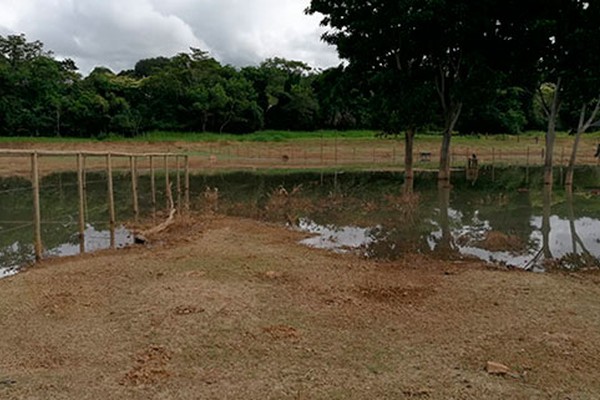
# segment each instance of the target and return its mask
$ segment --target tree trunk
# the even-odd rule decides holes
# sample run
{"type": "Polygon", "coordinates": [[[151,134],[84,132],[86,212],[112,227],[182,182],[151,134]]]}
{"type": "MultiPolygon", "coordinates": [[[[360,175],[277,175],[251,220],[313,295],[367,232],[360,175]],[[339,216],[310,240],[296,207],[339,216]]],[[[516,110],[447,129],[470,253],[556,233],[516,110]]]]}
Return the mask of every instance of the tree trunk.
{"type": "Polygon", "coordinates": [[[452,133],[454,129],[462,110],[462,103],[459,103],[445,114],[445,129],[444,129],[440,155],[440,164],[438,178],[440,185],[445,186],[450,186],[450,149],[452,133]]]}
{"type": "Polygon", "coordinates": [[[202,132],[205,133],[206,131],[207,124],[208,120],[208,113],[204,112],[203,114],[202,125],[202,132]]]}
{"type": "Polygon", "coordinates": [[[553,157],[556,134],[556,123],[560,106],[560,100],[561,80],[559,77],[556,87],[551,106],[548,115],[548,127],[545,144],[546,147],[544,169],[544,184],[550,186],[553,184],[553,157]]]}
{"type": "Polygon", "coordinates": [[[551,205],[552,189],[551,185],[545,185],[543,192],[543,206],[542,225],[541,229],[542,237],[542,253],[545,260],[552,260],[553,258],[552,252],[550,247],[551,217],[551,205]]]}
{"type": "Polygon", "coordinates": [[[413,158],[414,139],[416,132],[415,128],[410,127],[405,133],[405,183],[404,190],[406,194],[412,194],[414,187],[414,181],[413,158]]]}
{"type": "Polygon", "coordinates": [[[231,120],[231,116],[229,116],[225,122],[221,125],[219,130],[219,134],[223,134],[223,132],[225,128],[229,123],[231,120]]]}
{"type": "Polygon", "coordinates": [[[594,121],[597,115],[600,110],[600,98],[596,101],[596,105],[587,122],[585,121],[586,113],[586,105],[584,104],[581,111],[580,118],[577,130],[569,163],[566,175],[565,185],[566,191],[572,191],[574,172],[576,161],[577,152],[581,137],[582,134],[589,129],[589,128],[594,121]]]}
{"type": "Polygon", "coordinates": [[[583,130],[582,130],[584,123],[586,108],[585,104],[581,109],[580,119],[575,138],[566,174],[565,187],[568,192],[572,191],[574,173],[574,169],[576,162],[576,157],[578,148],[583,130]]]}
{"type": "Polygon", "coordinates": [[[445,186],[440,186],[438,189],[440,211],[439,218],[439,223],[442,235],[439,242],[435,249],[437,253],[447,259],[451,256],[454,250],[454,246],[452,238],[452,233],[450,227],[449,206],[450,208],[450,188],[445,186]]]}

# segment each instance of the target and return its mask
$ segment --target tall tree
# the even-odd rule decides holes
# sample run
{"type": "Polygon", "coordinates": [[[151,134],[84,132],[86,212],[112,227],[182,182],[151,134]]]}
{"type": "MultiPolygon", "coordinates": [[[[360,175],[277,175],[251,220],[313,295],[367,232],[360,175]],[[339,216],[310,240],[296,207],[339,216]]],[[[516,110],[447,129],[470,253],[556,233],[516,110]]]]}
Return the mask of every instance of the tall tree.
{"type": "Polygon", "coordinates": [[[312,0],[307,12],[324,14],[322,24],[330,28],[323,38],[337,47],[340,57],[348,60],[351,65],[359,65],[368,70],[397,70],[405,76],[407,81],[420,80],[421,84],[434,87],[438,96],[443,135],[440,157],[439,180],[448,183],[450,176],[450,145],[452,133],[461,114],[465,99],[473,86],[482,85],[483,72],[506,66],[502,57],[511,37],[504,35],[500,27],[504,2],[489,0],[475,2],[464,0],[439,0],[424,2],[420,0],[406,0],[391,2],[384,0],[365,1],[329,0],[312,0]]]}
{"type": "Polygon", "coordinates": [[[575,166],[577,158],[577,154],[581,137],[590,127],[600,119],[600,27],[597,23],[600,19],[600,4],[596,3],[587,3],[579,8],[580,16],[579,24],[575,26],[570,38],[571,43],[568,56],[576,61],[565,75],[569,85],[564,91],[565,103],[568,114],[573,117],[575,136],[566,175],[565,184],[567,190],[572,190],[575,166]]]}

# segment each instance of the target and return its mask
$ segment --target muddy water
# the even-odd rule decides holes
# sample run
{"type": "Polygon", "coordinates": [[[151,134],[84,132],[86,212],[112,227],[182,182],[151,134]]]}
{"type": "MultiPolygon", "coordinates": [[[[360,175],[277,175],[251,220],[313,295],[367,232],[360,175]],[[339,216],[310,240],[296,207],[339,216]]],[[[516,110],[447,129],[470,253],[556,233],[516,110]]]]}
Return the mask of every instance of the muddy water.
{"type": "MultiPolygon", "coordinates": [[[[302,174],[274,176],[234,174],[196,178],[195,186],[208,188],[203,195],[197,196],[197,207],[229,214],[280,222],[311,235],[302,244],[339,252],[354,252],[368,258],[391,260],[416,252],[446,259],[476,258],[494,264],[539,271],[555,268],[568,269],[598,268],[600,263],[600,173],[596,168],[578,171],[575,193],[572,197],[559,188],[550,194],[534,182],[541,182],[541,171],[520,169],[482,170],[477,182],[467,182],[464,176],[455,176],[452,189],[438,190],[435,174],[423,174],[417,178],[416,195],[402,196],[403,175],[391,173],[348,173],[332,175],[302,174]],[[218,187],[218,201],[214,198],[218,187]]],[[[560,173],[558,169],[556,186],[560,188],[560,173]]]]}
{"type": "MultiPolygon", "coordinates": [[[[355,252],[369,258],[391,260],[415,252],[448,259],[476,258],[492,263],[541,271],[550,268],[597,268],[600,263],[600,197],[596,194],[600,183],[600,174],[596,168],[577,173],[575,196],[570,196],[560,189],[550,194],[534,183],[541,181],[541,173],[522,169],[482,170],[477,182],[468,182],[461,176],[455,176],[452,190],[438,190],[434,174],[422,174],[416,178],[415,196],[402,196],[403,175],[394,173],[345,173],[331,174],[309,173],[277,174],[234,173],[192,176],[192,207],[197,210],[278,222],[307,233],[309,237],[302,244],[339,252],[355,252]]],[[[0,277],[10,275],[33,260],[32,203],[30,182],[19,179],[0,179],[0,277]]],[[[57,174],[42,180],[42,235],[46,256],[72,255],[79,253],[77,174],[57,174]]],[[[86,175],[86,251],[109,248],[107,185],[106,175],[91,173],[86,175]]],[[[114,178],[118,221],[131,221],[133,217],[130,176],[117,174],[114,178]]],[[[143,218],[152,213],[149,177],[141,176],[139,205],[143,218]]],[[[115,231],[118,247],[132,243],[131,234],[122,226],[115,231]]],[[[164,191],[158,176],[158,204],[163,205],[164,191]]]]}
{"type": "MultiPolygon", "coordinates": [[[[0,179],[0,277],[11,275],[17,272],[20,268],[33,262],[34,258],[33,239],[33,198],[30,182],[24,179],[0,179]]],[[[42,220],[42,239],[44,246],[44,257],[76,255],[80,252],[78,226],[78,191],[76,174],[67,173],[54,175],[44,178],[41,182],[40,196],[42,220]]],[[[107,180],[105,175],[91,173],[86,176],[86,210],[85,245],[86,251],[93,251],[110,247],[110,239],[107,194],[107,180]]],[[[128,186],[129,176],[116,174],[115,179],[116,196],[119,200],[117,210],[118,221],[126,221],[132,218],[130,211],[131,197],[128,186]]],[[[133,242],[132,235],[120,224],[115,230],[115,243],[117,247],[123,247],[133,242]]]]}

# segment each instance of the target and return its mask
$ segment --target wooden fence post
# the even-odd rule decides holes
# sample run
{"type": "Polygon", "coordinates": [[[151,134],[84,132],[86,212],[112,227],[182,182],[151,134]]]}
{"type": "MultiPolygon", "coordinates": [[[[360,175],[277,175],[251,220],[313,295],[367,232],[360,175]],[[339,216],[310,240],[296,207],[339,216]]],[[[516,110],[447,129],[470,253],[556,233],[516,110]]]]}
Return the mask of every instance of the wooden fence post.
{"type": "Polygon", "coordinates": [[[338,138],[337,131],[336,131],[334,139],[334,143],[335,147],[334,152],[334,165],[336,165],[337,167],[338,161],[338,138]]]}
{"type": "Polygon", "coordinates": [[[77,154],[78,185],[79,203],[79,233],[80,249],[80,253],[85,253],[85,200],[84,177],[84,157],[82,153],[77,154]]]}
{"type": "Polygon", "coordinates": [[[154,157],[150,154],[149,158],[151,181],[151,198],[153,213],[157,212],[156,211],[156,191],[155,172],[154,157]]]}
{"type": "Polygon", "coordinates": [[[34,214],[34,241],[35,257],[36,261],[41,261],[43,253],[43,248],[41,234],[41,212],[40,208],[39,185],[39,177],[38,156],[37,152],[33,152],[31,156],[32,179],[34,214]]]}
{"type": "Polygon", "coordinates": [[[530,149],[528,145],[527,149],[526,162],[526,184],[529,184],[529,175],[530,157],[530,149]]]}
{"type": "Polygon", "coordinates": [[[107,165],[108,190],[109,210],[110,239],[110,247],[114,249],[116,247],[115,238],[115,230],[116,220],[115,211],[114,192],[112,170],[112,156],[109,152],[106,157],[107,165]]]}
{"type": "Polygon", "coordinates": [[[177,172],[176,177],[177,202],[177,207],[178,211],[181,211],[182,206],[181,201],[182,203],[182,193],[181,178],[181,174],[180,157],[176,156],[176,168],[177,172]]]}
{"type": "Polygon", "coordinates": [[[492,147],[492,182],[496,181],[495,180],[495,149],[496,148],[492,147]]]}
{"type": "Polygon", "coordinates": [[[135,221],[137,222],[139,215],[138,195],[137,190],[137,174],[136,169],[137,157],[133,156],[130,156],[131,183],[132,187],[133,207],[135,221]]]}
{"type": "Polygon", "coordinates": [[[190,209],[190,172],[189,155],[186,155],[185,158],[185,208],[188,212],[190,209]]]}
{"type": "Polygon", "coordinates": [[[323,134],[321,134],[320,149],[320,153],[321,165],[325,164],[324,163],[324,139],[323,134]]]}
{"type": "Polygon", "coordinates": [[[169,168],[168,155],[165,155],[164,158],[165,181],[165,185],[166,205],[167,203],[166,209],[169,210],[170,208],[170,203],[169,199],[170,187],[169,168]]]}

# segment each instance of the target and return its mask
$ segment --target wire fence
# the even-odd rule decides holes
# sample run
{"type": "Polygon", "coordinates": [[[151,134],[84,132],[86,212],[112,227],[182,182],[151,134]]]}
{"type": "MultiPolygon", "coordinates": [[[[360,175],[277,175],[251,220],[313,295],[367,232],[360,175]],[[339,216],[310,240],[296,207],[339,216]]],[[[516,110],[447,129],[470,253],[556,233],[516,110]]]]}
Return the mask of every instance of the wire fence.
{"type": "MultiPolygon", "coordinates": [[[[109,227],[110,247],[117,247],[116,227],[117,221],[137,220],[141,211],[151,208],[156,212],[159,196],[166,195],[171,201],[164,204],[182,208],[189,204],[189,156],[168,153],[148,154],[32,151],[2,150],[0,156],[30,160],[30,182],[24,180],[13,182],[14,186],[0,188],[0,237],[14,236],[17,231],[33,230],[33,241],[36,260],[41,259],[48,248],[52,249],[52,245],[72,242],[72,236],[78,238],[80,252],[85,252],[87,247],[95,247],[91,241],[95,236],[105,237],[104,233],[98,235],[90,231],[89,227],[105,224],[109,227]],[[52,166],[57,157],[64,162],[68,157],[77,159],[77,172],[40,177],[40,172],[52,166]],[[141,181],[138,164],[141,159],[148,159],[150,179],[141,181]],[[104,162],[104,170],[99,172],[96,166],[93,173],[87,170],[85,161],[104,162]],[[172,178],[176,184],[177,204],[172,201],[172,178]],[[164,191],[157,183],[157,175],[163,175],[164,191]],[[123,170],[123,159],[129,164],[129,171],[123,170]],[[156,159],[162,160],[161,167],[156,166],[156,159]]],[[[1,249],[0,253],[8,252],[1,249]]]]}
{"type": "MultiPolygon", "coordinates": [[[[112,153],[104,152],[0,150],[0,162],[15,164],[30,179],[23,179],[7,187],[0,187],[1,208],[0,219],[0,236],[32,234],[36,258],[41,260],[45,249],[64,242],[65,234],[71,242],[75,236],[83,253],[96,234],[85,231],[88,225],[107,227],[110,235],[110,247],[117,247],[115,232],[118,221],[136,221],[142,212],[155,212],[175,206],[181,210],[190,208],[190,171],[277,169],[353,169],[402,170],[405,162],[404,143],[398,140],[378,142],[340,142],[336,140],[294,144],[279,143],[249,144],[236,142],[211,143],[192,146],[187,153],[112,153]],[[66,230],[59,239],[56,229],[62,226],[66,230]],[[50,175],[57,171],[72,171],[62,174],[50,175]],[[20,209],[16,214],[8,209],[20,209]]],[[[476,157],[480,166],[542,166],[546,155],[544,148],[540,143],[521,143],[516,147],[455,145],[450,155],[451,168],[466,168],[470,159],[476,157]]],[[[437,145],[417,143],[414,150],[415,169],[436,170],[440,154],[437,145]]],[[[600,159],[594,156],[594,147],[589,144],[580,148],[577,157],[578,165],[600,165],[600,159]]],[[[553,153],[556,166],[567,166],[570,156],[570,147],[559,145],[553,153]]],[[[103,232],[99,237],[106,238],[103,232]]]]}

